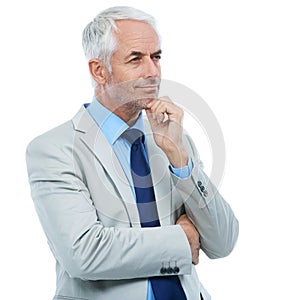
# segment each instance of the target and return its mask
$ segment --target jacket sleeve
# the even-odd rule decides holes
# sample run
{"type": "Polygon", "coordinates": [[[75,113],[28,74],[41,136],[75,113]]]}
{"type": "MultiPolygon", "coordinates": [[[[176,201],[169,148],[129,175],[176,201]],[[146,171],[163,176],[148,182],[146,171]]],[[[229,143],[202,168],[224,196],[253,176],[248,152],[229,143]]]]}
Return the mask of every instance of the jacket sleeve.
{"type": "Polygon", "coordinates": [[[230,254],[234,247],[238,237],[239,227],[238,221],[228,203],[222,197],[217,189],[204,172],[202,168],[202,163],[192,140],[185,134],[185,145],[194,163],[193,169],[189,177],[181,179],[172,174],[172,180],[184,204],[185,211],[197,229],[200,235],[200,240],[201,248],[209,258],[219,258],[224,257],[230,254]]]}
{"type": "MultiPolygon", "coordinates": [[[[28,172],[32,195],[37,213],[47,238],[50,247],[59,264],[68,272],[69,276],[89,280],[112,280],[136,278],[144,278],[152,276],[160,276],[161,267],[175,262],[180,269],[179,274],[190,274],[192,266],[191,253],[187,239],[181,227],[177,225],[153,228],[105,227],[98,217],[87,187],[75,171],[73,165],[72,149],[67,147],[50,142],[45,138],[38,137],[28,146],[26,155],[28,172]]],[[[110,199],[105,199],[108,206],[110,199]]]]}

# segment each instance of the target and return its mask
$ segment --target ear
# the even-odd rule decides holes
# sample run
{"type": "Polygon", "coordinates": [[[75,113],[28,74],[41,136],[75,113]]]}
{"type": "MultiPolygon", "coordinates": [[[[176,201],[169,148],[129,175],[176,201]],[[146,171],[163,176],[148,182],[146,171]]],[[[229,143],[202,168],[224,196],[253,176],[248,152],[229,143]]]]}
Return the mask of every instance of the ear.
{"type": "Polygon", "coordinates": [[[109,73],[106,67],[101,60],[95,59],[91,59],[89,62],[89,68],[91,75],[96,82],[101,85],[103,85],[106,83],[107,83],[109,73]]]}

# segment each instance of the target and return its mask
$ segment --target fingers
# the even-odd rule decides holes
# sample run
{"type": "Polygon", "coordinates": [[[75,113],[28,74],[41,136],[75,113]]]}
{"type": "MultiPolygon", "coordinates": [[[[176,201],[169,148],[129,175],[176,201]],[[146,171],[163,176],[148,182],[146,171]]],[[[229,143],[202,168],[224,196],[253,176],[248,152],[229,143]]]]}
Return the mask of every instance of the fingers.
{"type": "Polygon", "coordinates": [[[161,98],[153,100],[147,105],[147,109],[146,109],[148,117],[149,119],[149,117],[154,121],[158,123],[162,123],[163,122],[167,119],[171,121],[174,121],[180,124],[181,124],[183,117],[183,110],[172,102],[170,98],[166,97],[161,97],[161,98]],[[151,114],[148,113],[150,112],[151,114]]]}
{"type": "Polygon", "coordinates": [[[161,112],[155,111],[156,110],[149,108],[151,109],[146,109],[146,113],[149,120],[153,125],[163,123],[166,117],[164,112],[162,110],[161,112]]]}
{"type": "Polygon", "coordinates": [[[200,247],[199,234],[196,229],[195,227],[186,215],[187,214],[182,214],[175,224],[177,224],[181,225],[186,235],[190,245],[192,257],[192,263],[196,265],[199,261],[200,247]]]}
{"type": "Polygon", "coordinates": [[[191,245],[192,257],[192,263],[196,265],[199,263],[200,247],[199,239],[195,244],[194,243],[192,247],[191,245]]]}
{"type": "Polygon", "coordinates": [[[176,222],[176,224],[191,224],[191,222],[187,216],[186,214],[182,214],[178,219],[176,222]]]}
{"type": "MultiPolygon", "coordinates": [[[[168,109],[167,101],[166,103],[163,99],[158,99],[151,102],[147,105],[148,109],[151,113],[152,120],[155,120],[158,124],[163,122],[165,119],[167,112],[170,111],[170,108],[168,109]]],[[[169,101],[168,104],[170,103],[169,101]]]]}
{"type": "Polygon", "coordinates": [[[195,236],[194,240],[192,241],[190,245],[192,254],[192,263],[196,265],[197,264],[199,263],[200,246],[199,237],[198,232],[195,236]]]}

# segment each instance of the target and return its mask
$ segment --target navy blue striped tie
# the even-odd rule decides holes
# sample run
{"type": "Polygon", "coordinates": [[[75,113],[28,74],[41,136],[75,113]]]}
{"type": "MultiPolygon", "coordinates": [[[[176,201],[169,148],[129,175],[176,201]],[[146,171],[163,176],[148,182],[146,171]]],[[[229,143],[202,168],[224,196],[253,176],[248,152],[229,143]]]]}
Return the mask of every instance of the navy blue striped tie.
{"type": "MultiPolygon", "coordinates": [[[[128,129],[123,133],[123,137],[131,143],[131,156],[130,154],[131,171],[136,197],[137,205],[139,213],[141,225],[143,227],[156,227],[160,226],[152,181],[150,168],[145,147],[144,140],[145,139],[144,135],[141,131],[134,129],[128,129]]],[[[156,300],[187,300],[178,277],[177,275],[170,276],[166,276],[160,276],[148,278],[150,279],[154,295],[156,300]]],[[[174,270],[179,270],[176,266],[174,270]]]]}

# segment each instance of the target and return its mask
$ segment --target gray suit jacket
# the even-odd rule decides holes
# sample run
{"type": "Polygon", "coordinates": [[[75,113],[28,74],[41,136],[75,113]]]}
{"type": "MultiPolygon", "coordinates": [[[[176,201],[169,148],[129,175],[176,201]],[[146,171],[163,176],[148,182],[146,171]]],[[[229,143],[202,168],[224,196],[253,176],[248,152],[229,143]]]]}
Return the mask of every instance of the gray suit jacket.
{"type": "Polygon", "coordinates": [[[188,300],[199,300],[201,292],[205,300],[210,298],[198,279],[192,260],[188,241],[181,227],[175,224],[177,218],[185,212],[193,222],[200,234],[201,249],[211,258],[224,257],[232,251],[238,235],[238,223],[231,209],[208,179],[202,170],[198,154],[189,136],[184,135],[184,143],[194,164],[191,176],[186,179],[179,179],[168,169],[169,163],[165,155],[156,145],[153,139],[149,125],[145,122],[147,145],[161,227],[155,228],[141,228],[137,209],[133,195],[121,166],[106,138],[83,106],[72,120],[34,139],[27,148],[27,165],[32,195],[39,218],[48,240],[49,245],[57,262],[57,287],[54,299],[66,299],[145,300],[147,291],[147,278],[154,276],[161,276],[160,271],[161,267],[177,266],[180,270],[178,274],[188,300]],[[200,180],[207,192],[203,193],[198,185],[200,180]]]}

